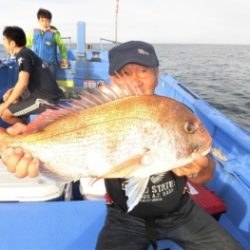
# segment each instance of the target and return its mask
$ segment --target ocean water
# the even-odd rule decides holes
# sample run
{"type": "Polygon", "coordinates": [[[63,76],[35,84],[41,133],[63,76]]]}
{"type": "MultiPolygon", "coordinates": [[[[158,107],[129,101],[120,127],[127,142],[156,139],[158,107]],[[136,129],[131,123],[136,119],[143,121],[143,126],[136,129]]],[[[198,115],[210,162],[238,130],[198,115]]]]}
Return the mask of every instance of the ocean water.
{"type": "Polygon", "coordinates": [[[159,56],[161,73],[173,76],[187,87],[192,90],[202,98],[206,100],[231,119],[239,124],[244,128],[250,131],[250,51],[250,46],[238,45],[180,45],[160,44],[155,46],[156,51],[159,56]]]}
{"type": "MultiPolygon", "coordinates": [[[[247,130],[250,131],[250,50],[250,46],[242,45],[196,45],[174,44],[155,44],[154,46],[159,57],[161,73],[170,75],[174,77],[201,97],[213,105],[232,120],[247,130]]],[[[0,44],[0,58],[5,58],[6,56],[2,46],[0,44]]]]}

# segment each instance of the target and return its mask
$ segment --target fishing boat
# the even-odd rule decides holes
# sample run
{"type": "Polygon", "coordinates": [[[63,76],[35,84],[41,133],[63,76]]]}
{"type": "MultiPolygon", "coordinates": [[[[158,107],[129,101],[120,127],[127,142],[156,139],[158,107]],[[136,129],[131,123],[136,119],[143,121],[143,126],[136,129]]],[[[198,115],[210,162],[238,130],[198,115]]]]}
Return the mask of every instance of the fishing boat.
{"type": "MultiPolygon", "coordinates": [[[[59,200],[52,195],[46,200],[42,198],[38,199],[32,198],[32,194],[42,192],[42,189],[33,188],[29,194],[30,200],[24,198],[24,194],[19,191],[19,200],[10,199],[8,194],[10,186],[21,189],[28,180],[25,178],[24,182],[15,186],[16,180],[12,175],[10,183],[4,182],[5,191],[1,192],[2,187],[0,184],[0,197],[5,194],[6,200],[1,199],[0,208],[0,249],[80,249],[89,250],[94,249],[98,234],[104,223],[106,208],[104,200],[91,200],[67,199],[63,198],[59,200]]],[[[176,99],[190,107],[205,125],[213,138],[213,149],[220,153],[220,157],[216,158],[216,171],[213,179],[206,187],[224,202],[226,208],[220,215],[218,220],[242,245],[246,249],[250,249],[250,133],[235,123],[206,101],[201,99],[197,94],[190,90],[183,84],[172,77],[167,75],[161,75],[156,92],[158,94],[176,99]]],[[[90,88],[96,88],[101,83],[109,81],[108,74],[108,51],[101,48],[93,50],[91,45],[86,45],[85,30],[85,22],[77,22],[77,48],[69,51],[70,69],[57,69],[57,81],[70,98],[76,94],[79,89],[90,88]]],[[[17,66],[14,60],[1,61],[0,68],[0,73],[1,89],[1,95],[11,86],[15,83],[17,76],[17,66]]],[[[159,249],[182,249],[171,241],[166,240],[158,242],[159,249]]],[[[44,180],[34,178],[38,186],[44,184],[44,180]]],[[[1,122],[1,126],[7,127],[9,125],[1,122]]],[[[58,193],[58,190],[53,189],[52,193],[58,193]]],[[[29,185],[35,186],[34,181],[29,185]]]]}

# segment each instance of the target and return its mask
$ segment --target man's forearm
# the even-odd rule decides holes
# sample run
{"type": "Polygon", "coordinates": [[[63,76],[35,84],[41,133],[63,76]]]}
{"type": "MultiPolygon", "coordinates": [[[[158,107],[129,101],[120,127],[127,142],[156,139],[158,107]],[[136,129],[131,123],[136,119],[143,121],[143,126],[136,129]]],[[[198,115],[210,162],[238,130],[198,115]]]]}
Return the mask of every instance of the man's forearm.
{"type": "Polygon", "coordinates": [[[5,102],[5,104],[7,107],[11,104],[15,102],[20,98],[23,93],[27,88],[26,86],[21,84],[17,83],[13,89],[9,96],[5,102]]]}

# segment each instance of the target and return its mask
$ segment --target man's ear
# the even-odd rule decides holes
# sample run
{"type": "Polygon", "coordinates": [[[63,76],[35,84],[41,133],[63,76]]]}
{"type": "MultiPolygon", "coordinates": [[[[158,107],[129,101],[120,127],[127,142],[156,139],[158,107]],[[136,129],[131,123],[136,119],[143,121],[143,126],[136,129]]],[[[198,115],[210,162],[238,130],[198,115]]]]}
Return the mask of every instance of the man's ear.
{"type": "Polygon", "coordinates": [[[159,81],[158,81],[160,70],[159,72],[159,67],[155,67],[157,68],[154,68],[155,75],[156,83],[155,87],[158,85],[159,81]]]}
{"type": "Polygon", "coordinates": [[[157,76],[159,75],[159,67],[156,67],[155,70],[156,77],[157,76]]]}
{"type": "Polygon", "coordinates": [[[13,48],[17,45],[16,44],[15,41],[11,40],[10,43],[10,47],[13,48]]]}

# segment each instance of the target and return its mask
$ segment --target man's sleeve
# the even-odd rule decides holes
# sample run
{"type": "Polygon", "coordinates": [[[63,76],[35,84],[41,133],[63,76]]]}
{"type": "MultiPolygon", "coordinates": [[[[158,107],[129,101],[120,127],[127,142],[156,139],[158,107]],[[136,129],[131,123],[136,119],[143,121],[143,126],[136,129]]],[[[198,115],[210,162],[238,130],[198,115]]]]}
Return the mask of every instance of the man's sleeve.
{"type": "Polygon", "coordinates": [[[19,58],[18,61],[19,69],[19,73],[20,71],[24,71],[30,73],[31,73],[32,69],[32,60],[29,56],[25,55],[21,55],[23,56],[19,58]]]}
{"type": "Polygon", "coordinates": [[[65,45],[63,40],[62,39],[59,32],[57,31],[54,36],[55,41],[58,47],[61,54],[61,58],[63,59],[67,59],[67,49],[65,45]]]}

